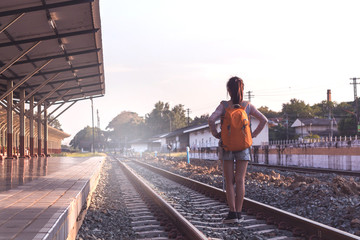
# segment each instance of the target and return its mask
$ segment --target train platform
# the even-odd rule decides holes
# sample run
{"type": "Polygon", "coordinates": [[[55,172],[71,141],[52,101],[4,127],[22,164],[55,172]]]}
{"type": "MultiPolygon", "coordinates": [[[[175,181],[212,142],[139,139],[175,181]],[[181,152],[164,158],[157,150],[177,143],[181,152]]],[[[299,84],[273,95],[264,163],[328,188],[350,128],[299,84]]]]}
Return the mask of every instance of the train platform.
{"type": "Polygon", "coordinates": [[[15,240],[41,239],[60,240],[70,238],[74,238],[79,224],[77,219],[83,208],[86,205],[89,194],[95,189],[105,157],[84,157],[80,158],[62,157],[11,159],[0,160],[0,240],[17,239],[15,240]]]}

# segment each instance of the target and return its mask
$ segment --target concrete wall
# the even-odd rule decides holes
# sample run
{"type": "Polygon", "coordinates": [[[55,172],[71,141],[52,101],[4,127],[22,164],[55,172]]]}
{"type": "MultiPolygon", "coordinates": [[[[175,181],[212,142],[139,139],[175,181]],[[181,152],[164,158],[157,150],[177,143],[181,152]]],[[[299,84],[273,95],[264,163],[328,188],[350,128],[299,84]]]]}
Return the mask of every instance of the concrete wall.
{"type": "MultiPolygon", "coordinates": [[[[304,167],[325,168],[352,171],[360,171],[360,148],[290,148],[284,149],[280,148],[276,149],[272,149],[266,148],[267,146],[257,148],[253,148],[253,157],[252,161],[256,163],[273,165],[294,166],[304,167]]],[[[197,159],[218,160],[217,148],[211,148],[205,149],[190,150],[190,158],[197,159]]]]}
{"type": "Polygon", "coordinates": [[[325,168],[341,170],[354,171],[360,171],[360,156],[348,155],[318,155],[296,154],[259,154],[255,156],[255,162],[258,163],[287,166],[311,167],[318,168],[325,168]]]}

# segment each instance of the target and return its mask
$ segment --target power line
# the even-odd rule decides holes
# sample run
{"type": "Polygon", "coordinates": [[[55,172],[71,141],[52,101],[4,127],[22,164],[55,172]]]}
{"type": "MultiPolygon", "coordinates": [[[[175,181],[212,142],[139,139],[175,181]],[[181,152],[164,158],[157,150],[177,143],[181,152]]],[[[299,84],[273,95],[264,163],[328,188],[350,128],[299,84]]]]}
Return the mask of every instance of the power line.
{"type": "Polygon", "coordinates": [[[251,102],[251,98],[255,96],[251,94],[252,92],[253,91],[249,91],[245,93],[247,93],[247,97],[249,101],[250,102],[251,102]]]}

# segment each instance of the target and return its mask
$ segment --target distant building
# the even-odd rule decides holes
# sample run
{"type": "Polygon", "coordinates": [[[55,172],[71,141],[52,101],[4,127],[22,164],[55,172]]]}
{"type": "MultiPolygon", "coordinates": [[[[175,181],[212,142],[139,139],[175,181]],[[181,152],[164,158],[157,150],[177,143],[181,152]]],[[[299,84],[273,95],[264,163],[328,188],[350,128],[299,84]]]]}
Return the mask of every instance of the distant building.
{"type": "Polygon", "coordinates": [[[145,139],[136,139],[134,140],[129,142],[131,149],[132,149],[136,152],[143,152],[148,151],[149,147],[149,140],[145,139]]]}
{"type": "MultiPolygon", "coordinates": [[[[65,138],[70,137],[70,134],[68,134],[62,131],[50,126],[48,126],[48,151],[50,154],[53,153],[61,153],[61,143],[65,138]]],[[[36,152],[37,150],[37,143],[36,145],[36,152]]]]}
{"type": "Polygon", "coordinates": [[[338,133],[337,123],[335,119],[322,119],[318,118],[308,119],[300,119],[300,118],[295,120],[295,122],[290,126],[295,129],[295,132],[298,136],[303,137],[310,136],[308,135],[314,134],[318,135],[321,137],[327,137],[335,135],[339,134],[338,133]]]}
{"type": "MultiPolygon", "coordinates": [[[[171,151],[186,151],[186,147],[189,146],[191,150],[197,151],[206,149],[209,150],[216,150],[219,140],[212,136],[210,129],[208,124],[203,124],[201,125],[193,126],[182,128],[177,130],[152,137],[148,139],[140,139],[130,142],[132,149],[136,152],[153,151],[164,152],[168,152],[168,145],[171,145],[171,151]]],[[[253,146],[260,146],[269,143],[269,131],[268,124],[266,124],[263,130],[257,137],[253,139],[253,146]]],[[[251,127],[253,131],[260,122],[256,119],[251,117],[251,127]]],[[[220,130],[220,119],[216,123],[219,132],[220,130]]]]}
{"type": "Polygon", "coordinates": [[[167,133],[163,134],[162,134],[154,136],[150,138],[144,139],[136,139],[134,140],[129,142],[131,149],[132,149],[136,152],[141,152],[150,151],[154,152],[155,151],[160,152],[165,150],[166,148],[166,140],[165,136],[169,134],[167,133]]]}

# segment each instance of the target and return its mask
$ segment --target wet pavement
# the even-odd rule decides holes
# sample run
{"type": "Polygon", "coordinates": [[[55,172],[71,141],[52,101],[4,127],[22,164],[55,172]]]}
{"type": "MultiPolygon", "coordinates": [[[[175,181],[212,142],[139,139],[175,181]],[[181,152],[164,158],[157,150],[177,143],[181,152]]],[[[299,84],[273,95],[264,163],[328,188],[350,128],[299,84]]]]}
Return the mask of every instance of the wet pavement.
{"type": "Polygon", "coordinates": [[[95,157],[72,158],[66,157],[58,157],[22,159],[6,159],[0,161],[0,240],[49,239],[57,239],[62,240],[73,239],[79,226],[78,217],[81,211],[86,204],[89,194],[95,189],[105,157],[95,157]]]}
{"type": "Polygon", "coordinates": [[[48,175],[64,169],[69,168],[74,165],[78,164],[88,159],[89,158],[78,158],[51,157],[47,158],[32,158],[8,159],[0,160],[0,192],[3,191],[9,190],[18,186],[20,186],[31,181],[39,178],[39,177],[48,175]]]}

